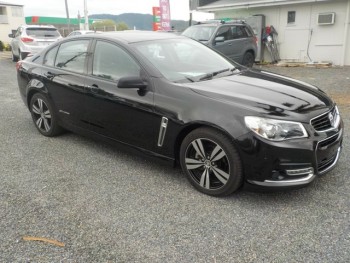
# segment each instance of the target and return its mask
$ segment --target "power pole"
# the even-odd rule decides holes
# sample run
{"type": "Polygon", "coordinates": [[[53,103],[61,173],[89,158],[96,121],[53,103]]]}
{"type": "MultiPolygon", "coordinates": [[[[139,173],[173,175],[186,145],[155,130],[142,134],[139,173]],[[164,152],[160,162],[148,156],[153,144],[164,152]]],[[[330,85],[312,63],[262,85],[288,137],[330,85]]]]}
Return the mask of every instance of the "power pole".
{"type": "Polygon", "coordinates": [[[70,32],[70,22],[69,13],[68,2],[67,1],[69,0],[65,0],[65,6],[67,19],[68,27],[68,35],[70,32]]]}
{"type": "Polygon", "coordinates": [[[88,17],[87,1],[88,0],[84,0],[84,13],[85,21],[84,28],[85,30],[89,30],[88,17]]]}

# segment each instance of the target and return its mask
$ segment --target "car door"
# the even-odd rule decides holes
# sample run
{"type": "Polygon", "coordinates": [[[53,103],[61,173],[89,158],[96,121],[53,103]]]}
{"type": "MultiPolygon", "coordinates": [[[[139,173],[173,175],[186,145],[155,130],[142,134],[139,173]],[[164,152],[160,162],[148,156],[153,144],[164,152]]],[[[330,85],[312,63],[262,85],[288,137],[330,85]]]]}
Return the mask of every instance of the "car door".
{"type": "Polygon", "coordinates": [[[237,25],[233,25],[229,28],[231,28],[232,36],[233,56],[232,58],[239,63],[242,63],[243,57],[247,49],[248,50],[251,46],[251,40],[248,36],[244,26],[237,25]]]}
{"type": "Polygon", "coordinates": [[[44,76],[43,82],[48,91],[50,97],[51,97],[59,116],[61,120],[67,124],[84,128],[88,128],[89,125],[85,118],[85,114],[86,114],[84,102],[85,94],[85,79],[87,67],[88,48],[91,40],[85,39],[66,41],[60,45],[55,46],[47,52],[44,59],[42,76],[44,76]]]}
{"type": "Polygon", "coordinates": [[[151,82],[148,80],[141,67],[136,61],[126,50],[114,43],[102,40],[96,40],[94,47],[94,53],[90,63],[91,67],[89,71],[91,74],[87,77],[86,88],[87,95],[86,100],[88,119],[92,130],[101,135],[109,137],[122,142],[146,149],[151,150],[155,147],[156,126],[159,130],[160,117],[157,118],[154,113],[153,96],[154,98],[151,82]],[[120,78],[130,76],[142,77],[148,84],[147,90],[142,92],[137,89],[122,89],[117,87],[120,78]]]}
{"type": "Polygon", "coordinates": [[[239,26],[235,25],[227,25],[219,28],[215,36],[214,42],[217,37],[224,37],[224,41],[216,42],[214,47],[219,51],[227,56],[232,59],[239,63],[241,63],[241,59],[243,55],[241,51],[245,49],[244,38],[242,38],[242,33],[239,26]]]}
{"type": "Polygon", "coordinates": [[[236,47],[233,44],[232,33],[231,28],[228,24],[227,26],[223,26],[218,29],[216,33],[214,38],[213,47],[220,52],[232,59],[233,59],[236,51],[236,47]],[[216,40],[221,39],[218,41],[216,40]]]}

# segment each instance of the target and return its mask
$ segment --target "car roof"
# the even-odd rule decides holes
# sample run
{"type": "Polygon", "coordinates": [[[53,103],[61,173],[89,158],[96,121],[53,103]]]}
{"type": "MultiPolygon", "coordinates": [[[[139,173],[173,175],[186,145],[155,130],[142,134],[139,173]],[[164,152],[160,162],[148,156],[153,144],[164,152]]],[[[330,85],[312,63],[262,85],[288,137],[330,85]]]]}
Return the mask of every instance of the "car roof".
{"type": "Polygon", "coordinates": [[[184,39],[188,39],[188,38],[171,33],[165,32],[144,31],[130,30],[126,30],[124,31],[104,32],[97,34],[92,34],[76,36],[76,38],[82,38],[86,37],[91,38],[106,38],[114,40],[118,40],[123,42],[126,43],[132,43],[148,41],[161,40],[172,39],[176,39],[180,38],[184,39]]]}
{"type": "Polygon", "coordinates": [[[92,30],[76,30],[71,32],[79,32],[83,33],[90,32],[96,32],[92,30]]]}
{"type": "Polygon", "coordinates": [[[212,26],[229,25],[248,25],[242,20],[238,20],[226,21],[214,20],[216,21],[208,20],[210,21],[199,22],[193,26],[212,26]]]}
{"type": "Polygon", "coordinates": [[[20,27],[29,28],[55,28],[54,26],[50,25],[23,25],[20,27]]]}

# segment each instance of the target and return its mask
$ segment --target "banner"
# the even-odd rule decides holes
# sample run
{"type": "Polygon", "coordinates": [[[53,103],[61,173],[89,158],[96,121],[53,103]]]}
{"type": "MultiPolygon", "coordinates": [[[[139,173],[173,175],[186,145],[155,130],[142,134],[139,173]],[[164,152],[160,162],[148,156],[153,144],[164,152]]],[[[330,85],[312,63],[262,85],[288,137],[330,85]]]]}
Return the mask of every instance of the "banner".
{"type": "Polygon", "coordinates": [[[161,30],[161,16],[160,7],[154,7],[152,8],[153,14],[153,31],[157,31],[161,30]]]}
{"type": "Polygon", "coordinates": [[[170,0],[160,0],[160,5],[161,23],[161,29],[165,31],[167,31],[171,30],[171,25],[170,8],[170,0]]]}

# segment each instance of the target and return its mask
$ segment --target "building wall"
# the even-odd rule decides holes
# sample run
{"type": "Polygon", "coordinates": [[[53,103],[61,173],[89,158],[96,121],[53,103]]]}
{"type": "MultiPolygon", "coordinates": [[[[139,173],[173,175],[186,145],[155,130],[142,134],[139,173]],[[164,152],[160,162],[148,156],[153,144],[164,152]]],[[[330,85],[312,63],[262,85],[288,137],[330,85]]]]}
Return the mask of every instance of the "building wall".
{"type": "MultiPolygon", "coordinates": [[[[336,65],[340,65],[344,63],[350,66],[350,32],[347,39],[345,59],[343,55],[344,51],[343,47],[345,31],[345,21],[347,12],[348,1],[337,1],[332,3],[326,2],[320,2],[309,4],[288,5],[234,10],[219,11],[215,12],[215,19],[231,17],[236,18],[242,18],[258,14],[262,14],[266,16],[266,25],[273,25],[276,29],[278,33],[278,42],[281,59],[302,62],[310,62],[308,52],[312,62],[329,61],[336,65]],[[331,25],[317,25],[317,17],[319,13],[326,13],[332,12],[336,13],[335,24],[331,25]],[[295,23],[287,24],[288,11],[296,11],[295,23]],[[309,45],[309,53],[308,50],[308,43],[309,45]]],[[[270,60],[268,52],[265,52],[265,60],[268,61],[270,60]]]]}
{"type": "Polygon", "coordinates": [[[19,25],[25,24],[25,20],[23,12],[23,7],[21,6],[0,6],[1,9],[3,10],[1,15],[0,16],[0,40],[5,43],[10,43],[12,39],[8,37],[8,33],[9,34],[13,32],[10,30],[14,30],[17,29],[19,25]]]}

